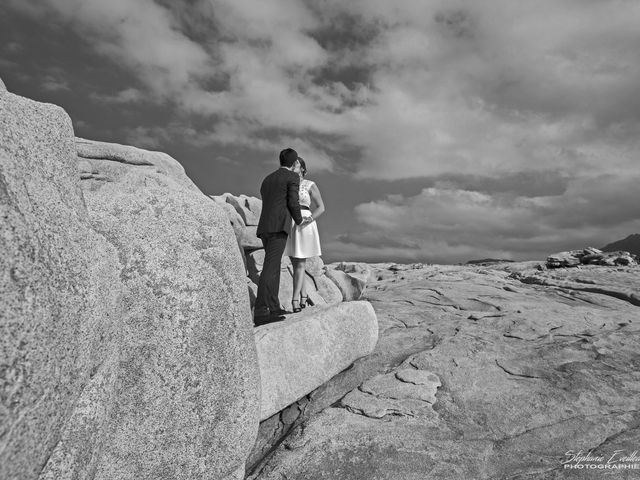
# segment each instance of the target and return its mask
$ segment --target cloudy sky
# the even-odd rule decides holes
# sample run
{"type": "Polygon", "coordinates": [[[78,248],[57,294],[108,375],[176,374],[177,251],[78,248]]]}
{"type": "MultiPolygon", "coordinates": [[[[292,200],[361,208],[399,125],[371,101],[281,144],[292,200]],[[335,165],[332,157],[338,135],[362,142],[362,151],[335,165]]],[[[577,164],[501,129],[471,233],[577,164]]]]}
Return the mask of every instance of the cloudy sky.
{"type": "Polygon", "coordinates": [[[77,136],[166,151],[180,161],[196,184],[207,194],[231,193],[257,195],[262,177],[277,166],[277,152],[289,145],[308,161],[311,178],[319,184],[328,212],[319,220],[326,261],[353,260],[451,263],[481,258],[541,259],[558,250],[602,245],[640,231],[637,197],[640,172],[640,2],[636,0],[393,0],[181,0],[4,0],[0,15],[0,75],[11,92],[63,106],[72,117],[77,136]]]}

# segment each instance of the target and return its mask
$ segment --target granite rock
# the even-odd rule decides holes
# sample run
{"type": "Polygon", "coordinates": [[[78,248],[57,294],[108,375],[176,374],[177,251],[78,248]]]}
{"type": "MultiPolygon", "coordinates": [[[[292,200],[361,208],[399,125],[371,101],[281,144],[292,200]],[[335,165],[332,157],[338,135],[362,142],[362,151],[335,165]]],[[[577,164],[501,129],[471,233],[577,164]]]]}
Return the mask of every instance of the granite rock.
{"type": "Polygon", "coordinates": [[[263,249],[262,241],[256,236],[257,228],[257,221],[250,220],[247,224],[248,214],[244,211],[249,207],[243,208],[245,202],[255,207],[255,202],[261,201],[252,197],[247,197],[243,195],[236,197],[229,193],[221,195],[211,195],[210,197],[217,204],[223,208],[234,230],[239,245],[241,249],[245,250],[247,254],[258,249],[263,249]],[[251,201],[247,200],[251,198],[251,201]]]}
{"type": "Polygon", "coordinates": [[[261,419],[266,419],[303,397],[346,368],[359,358],[368,355],[376,345],[378,334],[377,320],[371,304],[365,302],[352,302],[331,306],[307,308],[300,313],[289,317],[285,321],[261,326],[254,330],[260,368],[262,398],[261,405],[261,419]]]}
{"type": "Polygon", "coordinates": [[[246,251],[252,251],[258,249],[264,249],[263,244],[260,238],[256,234],[257,230],[257,226],[245,226],[242,230],[238,241],[242,249],[246,251]]]}
{"type": "Polygon", "coordinates": [[[186,175],[183,167],[169,155],[163,152],[149,151],[132,146],[76,138],[76,148],[78,157],[88,159],[108,160],[126,165],[147,166],[152,166],[154,172],[173,177],[175,182],[182,184],[185,188],[192,189],[197,188],[186,175]]]}
{"type": "Polygon", "coordinates": [[[343,295],[338,286],[326,275],[317,276],[312,278],[317,289],[317,293],[324,299],[327,304],[335,304],[343,302],[343,295]]]}
{"type": "Polygon", "coordinates": [[[153,477],[158,478],[223,478],[239,468],[248,452],[247,446],[255,439],[259,390],[246,279],[240,252],[225,213],[198,190],[186,176],[177,162],[169,157],[141,154],[135,165],[112,160],[108,145],[102,144],[101,155],[92,155],[91,165],[110,181],[86,178],[81,185],[93,225],[116,247],[122,266],[120,276],[125,289],[122,301],[129,306],[129,314],[119,326],[126,340],[118,345],[119,362],[114,375],[121,379],[114,393],[118,415],[110,424],[111,432],[99,470],[105,478],[153,477]]]}
{"type": "Polygon", "coordinates": [[[326,268],[323,261],[321,257],[317,256],[306,259],[305,268],[307,273],[314,278],[324,275],[326,268]]]}
{"type": "Polygon", "coordinates": [[[259,221],[262,205],[262,203],[260,199],[254,197],[250,197],[243,194],[237,197],[226,192],[224,195],[226,202],[233,206],[234,208],[241,217],[247,226],[257,226],[259,221]]]}
{"type": "MultiPolygon", "coordinates": [[[[0,407],[0,479],[36,479],[42,474],[60,441],[61,433],[76,418],[74,407],[91,389],[92,378],[99,366],[111,356],[111,346],[101,340],[112,334],[114,321],[124,314],[124,305],[118,301],[123,289],[118,277],[120,265],[116,250],[101,234],[93,229],[78,182],[75,164],[76,153],[71,120],[60,107],[36,102],[5,92],[0,97],[0,266],[1,277],[0,286],[0,376],[1,380],[0,407]]],[[[74,459],[74,467],[79,475],[90,473],[93,450],[100,450],[104,432],[99,422],[93,422],[81,441],[74,459]]],[[[110,411],[97,406],[95,416],[102,420],[107,418],[110,411]]]]}
{"type": "Polygon", "coordinates": [[[265,253],[264,249],[258,249],[246,253],[247,275],[255,284],[258,284],[261,271],[264,263],[265,253]]]}
{"type": "MultiPolygon", "coordinates": [[[[399,275],[385,276],[390,264],[371,265],[374,278],[385,277],[370,283],[366,292],[379,320],[379,339],[374,351],[309,394],[294,407],[301,413],[268,450],[262,443],[263,458],[250,467],[249,479],[268,480],[286,478],[360,480],[398,480],[432,478],[454,480],[469,478],[489,480],[499,478],[602,479],[602,470],[565,470],[566,451],[592,451],[607,458],[618,449],[631,455],[640,440],[637,398],[640,391],[640,325],[637,316],[640,270],[636,267],[609,267],[585,265],[578,269],[539,270],[535,261],[521,265],[465,266],[431,265],[420,269],[398,268],[399,275]]],[[[615,476],[625,480],[636,478],[636,470],[619,470],[615,476]]]]}
{"type": "Polygon", "coordinates": [[[244,474],[244,461],[256,436],[259,408],[259,381],[246,282],[241,257],[226,217],[186,176],[181,166],[166,154],[74,138],[70,120],[62,109],[5,93],[0,98],[0,210],[4,220],[0,225],[0,255],[2,309],[0,327],[2,387],[0,454],[0,477],[22,479],[182,479],[199,478],[239,480],[244,474]]]}
{"type": "Polygon", "coordinates": [[[336,270],[340,270],[346,273],[356,277],[362,280],[365,284],[373,280],[373,270],[368,264],[360,262],[338,262],[340,263],[329,265],[336,270]]]}
{"type": "Polygon", "coordinates": [[[236,236],[239,242],[240,242],[244,234],[245,225],[243,220],[232,205],[226,202],[226,197],[214,196],[210,195],[209,197],[213,199],[216,203],[222,207],[226,214],[228,218],[236,236]]]}
{"type": "MultiPolygon", "coordinates": [[[[324,276],[324,265],[320,257],[314,257],[307,260],[305,280],[305,284],[308,295],[314,304],[330,304],[342,302],[342,295],[334,284],[324,276]]],[[[282,258],[281,267],[279,298],[282,307],[291,311],[292,306],[291,304],[293,288],[293,271],[290,259],[286,256],[282,258]]],[[[261,273],[265,254],[263,249],[246,252],[247,268],[247,274],[251,281],[257,284],[261,273]]]]}
{"type": "Polygon", "coordinates": [[[558,253],[548,256],[546,263],[546,268],[575,267],[583,264],[594,265],[613,266],[620,265],[625,266],[638,265],[638,260],[635,255],[625,251],[618,251],[604,252],[598,249],[592,247],[588,247],[582,250],[575,250],[558,253]]]}
{"type": "Polygon", "coordinates": [[[330,280],[332,280],[341,292],[343,301],[349,301],[358,300],[362,298],[366,288],[366,281],[359,275],[351,273],[347,273],[342,270],[337,269],[327,268],[326,275],[330,280]]]}

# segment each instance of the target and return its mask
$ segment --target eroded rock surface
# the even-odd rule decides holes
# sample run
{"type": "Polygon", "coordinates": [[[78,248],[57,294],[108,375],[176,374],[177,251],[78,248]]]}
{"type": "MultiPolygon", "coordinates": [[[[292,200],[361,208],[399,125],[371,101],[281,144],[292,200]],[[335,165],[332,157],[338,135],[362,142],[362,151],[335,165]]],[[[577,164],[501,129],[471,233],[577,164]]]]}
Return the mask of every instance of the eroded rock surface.
{"type": "Polygon", "coordinates": [[[77,479],[240,479],[244,474],[244,461],[255,438],[259,411],[259,379],[244,267],[225,214],[193,185],[178,162],[165,154],[74,138],[70,119],[61,108],[1,92],[0,97],[0,287],[0,380],[0,479],[52,480],[77,479]]]}
{"type": "MultiPolygon", "coordinates": [[[[251,479],[267,480],[284,478],[357,480],[364,479],[525,479],[602,478],[602,470],[564,469],[565,454],[571,450],[607,455],[621,449],[629,455],[640,446],[640,328],[635,298],[640,289],[640,268],[627,267],[586,266],[541,271],[535,261],[484,266],[415,266],[372,265],[374,280],[365,291],[377,314],[381,335],[374,351],[290,408],[295,420],[271,417],[269,426],[285,435],[278,446],[260,462],[250,465],[251,479]]],[[[614,476],[625,480],[637,478],[638,470],[619,470],[614,476]]]]}

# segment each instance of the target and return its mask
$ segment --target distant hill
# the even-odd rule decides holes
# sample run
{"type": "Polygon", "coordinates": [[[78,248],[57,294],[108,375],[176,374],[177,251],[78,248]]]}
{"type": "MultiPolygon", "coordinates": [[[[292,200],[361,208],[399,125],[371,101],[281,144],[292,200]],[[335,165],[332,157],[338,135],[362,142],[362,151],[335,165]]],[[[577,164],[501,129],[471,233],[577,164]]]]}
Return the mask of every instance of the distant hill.
{"type": "Polygon", "coordinates": [[[640,255],[640,234],[632,234],[624,239],[608,244],[600,249],[606,251],[626,251],[636,255],[640,255]]]}

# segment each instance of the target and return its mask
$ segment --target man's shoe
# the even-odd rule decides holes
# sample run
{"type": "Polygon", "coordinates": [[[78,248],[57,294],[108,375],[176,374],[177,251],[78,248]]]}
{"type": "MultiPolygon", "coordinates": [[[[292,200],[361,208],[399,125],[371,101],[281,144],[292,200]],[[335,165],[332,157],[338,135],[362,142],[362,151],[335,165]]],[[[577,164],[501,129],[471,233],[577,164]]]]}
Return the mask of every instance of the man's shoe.
{"type": "Polygon", "coordinates": [[[259,326],[263,325],[277,322],[285,320],[285,317],[281,315],[276,315],[270,314],[268,315],[263,315],[254,317],[254,326],[259,326]]]}
{"type": "Polygon", "coordinates": [[[282,309],[278,309],[276,310],[271,310],[270,313],[272,315],[287,315],[293,313],[282,309]]]}

